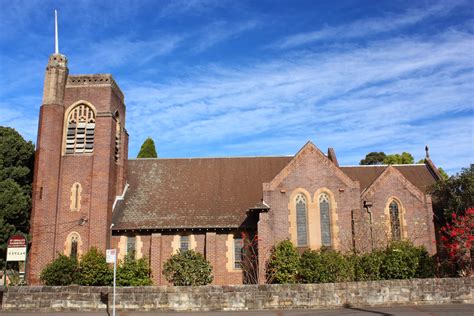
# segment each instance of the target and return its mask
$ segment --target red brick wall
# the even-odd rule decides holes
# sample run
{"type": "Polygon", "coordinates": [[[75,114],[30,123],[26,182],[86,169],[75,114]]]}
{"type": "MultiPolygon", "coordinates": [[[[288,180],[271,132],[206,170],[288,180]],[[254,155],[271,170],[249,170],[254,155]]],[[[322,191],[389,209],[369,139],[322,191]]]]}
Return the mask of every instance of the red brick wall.
{"type": "Polygon", "coordinates": [[[104,252],[109,244],[112,206],[116,196],[122,193],[125,180],[128,136],[124,130],[121,134],[123,142],[120,159],[117,164],[114,159],[115,141],[115,119],[113,114],[118,110],[123,128],[125,124],[125,106],[111,85],[94,86],[88,85],[66,86],[63,105],[42,105],[37,144],[38,149],[35,165],[34,189],[32,219],[32,245],[29,257],[29,271],[28,280],[33,284],[38,283],[39,273],[43,267],[54,259],[58,252],[63,253],[67,235],[74,231],[80,234],[82,243],[81,250],[84,254],[93,245],[104,252]],[[63,128],[66,112],[70,106],[81,99],[90,103],[97,109],[94,144],[94,153],[90,155],[63,155],[63,128]],[[81,199],[81,207],[79,212],[70,210],[71,186],[78,181],[82,186],[81,199]],[[43,198],[39,198],[41,189],[43,198]]]}
{"type": "MultiPolygon", "coordinates": [[[[395,170],[393,173],[389,173],[378,183],[374,189],[369,191],[364,197],[365,200],[372,202],[373,226],[375,245],[385,245],[390,238],[388,231],[387,222],[389,218],[384,214],[384,210],[390,198],[395,197],[401,204],[405,212],[404,216],[406,223],[406,231],[408,239],[414,242],[415,245],[424,245],[428,251],[433,255],[436,251],[436,245],[434,232],[433,215],[431,200],[427,195],[413,187],[399,174],[395,170]],[[382,228],[386,229],[385,233],[382,228]]],[[[368,213],[363,214],[366,224],[368,221],[368,213]]],[[[366,236],[369,233],[365,232],[366,236]]]]}

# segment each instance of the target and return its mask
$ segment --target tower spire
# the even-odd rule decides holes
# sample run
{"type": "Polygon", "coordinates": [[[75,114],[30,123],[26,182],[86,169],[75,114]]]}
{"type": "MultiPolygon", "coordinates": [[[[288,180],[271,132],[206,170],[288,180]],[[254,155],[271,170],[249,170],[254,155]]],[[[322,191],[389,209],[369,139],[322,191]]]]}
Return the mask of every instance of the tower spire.
{"type": "Polygon", "coordinates": [[[58,35],[58,31],[57,14],[57,10],[55,10],[55,54],[59,54],[59,50],[58,35]]]}

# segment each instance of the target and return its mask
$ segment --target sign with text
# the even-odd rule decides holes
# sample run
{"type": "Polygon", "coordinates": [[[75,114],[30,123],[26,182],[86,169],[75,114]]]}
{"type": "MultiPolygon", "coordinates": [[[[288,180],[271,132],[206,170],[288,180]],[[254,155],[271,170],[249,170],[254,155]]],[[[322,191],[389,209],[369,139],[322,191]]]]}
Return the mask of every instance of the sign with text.
{"type": "Polygon", "coordinates": [[[115,263],[116,259],[116,249],[107,249],[106,252],[106,262],[109,263],[115,263]]]}
{"type": "Polygon", "coordinates": [[[26,256],[27,250],[26,243],[26,239],[24,236],[20,235],[15,235],[10,237],[7,243],[7,256],[6,261],[26,261],[26,256]]]}

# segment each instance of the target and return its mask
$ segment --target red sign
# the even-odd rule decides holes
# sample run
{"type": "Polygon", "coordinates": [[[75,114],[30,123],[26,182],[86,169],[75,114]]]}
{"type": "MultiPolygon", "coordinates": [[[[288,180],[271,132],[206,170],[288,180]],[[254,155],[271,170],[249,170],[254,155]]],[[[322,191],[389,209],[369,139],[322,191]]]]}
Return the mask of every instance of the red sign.
{"type": "Polygon", "coordinates": [[[20,235],[14,235],[9,238],[7,245],[8,248],[17,248],[26,247],[26,239],[24,236],[20,235]]]}

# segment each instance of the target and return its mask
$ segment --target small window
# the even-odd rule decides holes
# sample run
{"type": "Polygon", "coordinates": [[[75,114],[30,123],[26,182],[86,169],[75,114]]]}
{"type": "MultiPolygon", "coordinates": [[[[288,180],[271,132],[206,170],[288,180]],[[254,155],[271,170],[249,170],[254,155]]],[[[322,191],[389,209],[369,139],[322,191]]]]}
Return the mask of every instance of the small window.
{"type": "Polygon", "coordinates": [[[115,141],[115,147],[114,158],[115,162],[117,162],[119,161],[120,153],[121,133],[121,124],[119,119],[118,112],[115,118],[116,118],[116,122],[115,141]]]}
{"type": "Polygon", "coordinates": [[[183,252],[189,250],[189,236],[187,235],[183,235],[185,236],[180,236],[180,248],[181,252],[183,252]]]}
{"type": "Polygon", "coordinates": [[[127,239],[127,247],[126,251],[127,255],[130,254],[132,255],[130,256],[135,256],[136,248],[136,237],[134,236],[129,236],[127,239]]]}
{"type": "Polygon", "coordinates": [[[298,194],[295,199],[296,205],[296,213],[297,235],[297,247],[307,246],[308,242],[307,229],[307,210],[306,199],[303,194],[298,194]]]}
{"type": "Polygon", "coordinates": [[[330,212],[330,202],[328,194],[322,193],[319,197],[320,218],[321,234],[321,239],[322,245],[327,247],[331,246],[331,235],[330,212]]]}
{"type": "Polygon", "coordinates": [[[95,125],[95,114],[91,107],[84,104],[80,104],[72,109],[68,115],[66,137],[65,154],[76,154],[93,153],[95,125]]]}
{"type": "Polygon", "coordinates": [[[240,269],[242,268],[243,254],[243,239],[234,237],[234,269],[240,269]]]}
{"type": "Polygon", "coordinates": [[[399,207],[397,202],[396,201],[392,201],[389,206],[390,218],[390,226],[391,230],[392,240],[400,240],[401,238],[400,218],[399,207]]]}
{"type": "Polygon", "coordinates": [[[82,188],[80,183],[77,182],[73,184],[71,188],[71,193],[70,202],[71,200],[70,209],[72,211],[78,211],[80,210],[81,202],[81,196],[82,188]]]}
{"type": "Polygon", "coordinates": [[[71,239],[71,250],[70,257],[73,258],[77,258],[78,250],[78,240],[77,236],[73,236],[71,239]]]}

